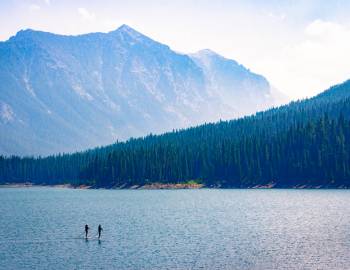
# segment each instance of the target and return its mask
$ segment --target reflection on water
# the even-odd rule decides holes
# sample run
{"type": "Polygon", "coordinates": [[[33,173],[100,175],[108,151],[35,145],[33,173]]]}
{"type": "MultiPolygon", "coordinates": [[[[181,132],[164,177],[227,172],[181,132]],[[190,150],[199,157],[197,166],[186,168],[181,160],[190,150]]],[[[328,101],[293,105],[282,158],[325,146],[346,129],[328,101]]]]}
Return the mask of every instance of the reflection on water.
{"type": "Polygon", "coordinates": [[[0,269],[241,269],[350,269],[350,192],[345,190],[149,190],[76,190],[53,188],[25,188],[21,189],[0,189],[0,269]],[[84,239],[84,224],[90,224],[90,239],[84,239]],[[97,239],[97,227],[100,223],[104,229],[101,240],[97,239]]]}

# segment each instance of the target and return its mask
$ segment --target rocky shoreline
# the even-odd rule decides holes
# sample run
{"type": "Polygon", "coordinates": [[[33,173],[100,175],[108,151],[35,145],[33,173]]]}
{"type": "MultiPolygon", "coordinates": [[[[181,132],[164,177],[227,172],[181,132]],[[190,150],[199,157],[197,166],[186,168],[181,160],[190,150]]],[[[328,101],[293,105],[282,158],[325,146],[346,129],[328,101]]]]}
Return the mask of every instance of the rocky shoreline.
{"type": "Polygon", "coordinates": [[[258,185],[242,187],[234,187],[212,186],[207,186],[203,184],[195,183],[178,183],[174,184],[170,183],[153,183],[142,185],[128,185],[124,184],[105,187],[89,185],[80,185],[76,186],[69,184],[46,185],[42,184],[35,184],[27,182],[28,183],[10,183],[0,184],[0,188],[23,188],[42,187],[59,188],[82,189],[120,189],[143,190],[161,190],[166,189],[170,190],[175,189],[200,189],[204,188],[225,189],[350,189],[346,186],[325,186],[319,185],[315,186],[309,185],[282,186],[279,186],[274,183],[271,183],[263,185],[258,185]]]}
{"type": "Polygon", "coordinates": [[[167,189],[197,189],[205,187],[203,184],[191,183],[179,183],[175,184],[165,183],[154,183],[143,185],[133,185],[131,186],[123,185],[107,187],[99,187],[95,186],[83,185],[76,186],[69,184],[47,185],[42,184],[24,183],[6,183],[4,184],[0,184],[0,188],[21,188],[44,187],[61,188],[82,189],[132,189],[134,190],[139,189],[144,190],[167,189]]]}
{"type": "Polygon", "coordinates": [[[3,184],[0,184],[0,188],[23,188],[42,187],[61,188],[81,189],[89,189],[93,186],[84,185],[74,186],[70,184],[66,184],[48,185],[41,184],[25,183],[7,183],[3,184]]]}

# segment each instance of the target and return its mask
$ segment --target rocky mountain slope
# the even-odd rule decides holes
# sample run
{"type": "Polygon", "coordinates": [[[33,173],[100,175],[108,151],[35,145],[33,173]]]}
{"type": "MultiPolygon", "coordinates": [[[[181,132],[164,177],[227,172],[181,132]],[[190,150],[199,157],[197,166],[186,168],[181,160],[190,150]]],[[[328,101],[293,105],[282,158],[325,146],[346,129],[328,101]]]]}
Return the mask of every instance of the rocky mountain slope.
{"type": "Polygon", "coordinates": [[[0,43],[0,155],[45,155],[53,153],[76,151],[150,133],[157,133],[207,122],[233,118],[258,111],[280,103],[279,96],[264,77],[253,73],[233,60],[226,59],[216,53],[206,50],[190,55],[175,52],[165,45],[155,41],[125,25],[110,33],[94,33],[76,36],[66,36],[31,30],[21,31],[7,41],[0,43]]]}

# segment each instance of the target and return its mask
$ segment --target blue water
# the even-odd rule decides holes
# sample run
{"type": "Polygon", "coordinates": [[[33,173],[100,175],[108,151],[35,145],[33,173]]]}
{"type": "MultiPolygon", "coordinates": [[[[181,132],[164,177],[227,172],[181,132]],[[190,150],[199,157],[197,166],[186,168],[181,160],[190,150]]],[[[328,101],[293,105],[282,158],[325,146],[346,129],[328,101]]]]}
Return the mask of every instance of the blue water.
{"type": "Polygon", "coordinates": [[[0,188],[0,269],[178,269],[350,269],[350,192],[345,190],[147,190],[78,190],[54,188],[0,188]],[[87,241],[83,239],[83,227],[87,222],[92,229],[91,239],[87,241]],[[101,242],[94,239],[99,222],[104,228],[101,242]]]}

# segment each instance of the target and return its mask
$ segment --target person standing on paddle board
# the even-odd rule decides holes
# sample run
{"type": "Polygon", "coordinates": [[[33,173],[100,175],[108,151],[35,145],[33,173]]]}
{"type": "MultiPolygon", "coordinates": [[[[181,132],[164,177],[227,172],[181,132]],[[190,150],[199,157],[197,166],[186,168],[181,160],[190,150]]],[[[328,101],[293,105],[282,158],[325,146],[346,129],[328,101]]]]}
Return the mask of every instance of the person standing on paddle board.
{"type": "Polygon", "coordinates": [[[98,239],[100,239],[102,230],[103,230],[101,225],[99,225],[98,228],[98,239]]]}
{"type": "Polygon", "coordinates": [[[88,234],[89,226],[86,224],[85,227],[85,237],[87,240],[88,234]]]}

